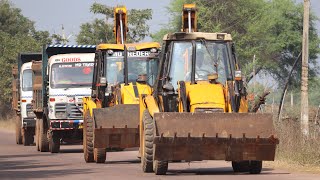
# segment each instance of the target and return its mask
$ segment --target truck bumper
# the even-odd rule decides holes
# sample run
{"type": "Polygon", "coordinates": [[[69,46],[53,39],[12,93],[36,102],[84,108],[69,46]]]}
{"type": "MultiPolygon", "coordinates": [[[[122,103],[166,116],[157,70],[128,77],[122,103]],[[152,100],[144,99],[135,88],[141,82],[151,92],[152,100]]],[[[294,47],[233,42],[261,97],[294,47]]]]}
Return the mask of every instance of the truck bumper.
{"type": "Polygon", "coordinates": [[[34,128],[36,126],[36,122],[35,118],[23,118],[23,127],[26,128],[34,128]]]}
{"type": "Polygon", "coordinates": [[[83,127],[83,120],[50,120],[50,129],[53,130],[67,130],[78,129],[82,129],[83,127]]]}

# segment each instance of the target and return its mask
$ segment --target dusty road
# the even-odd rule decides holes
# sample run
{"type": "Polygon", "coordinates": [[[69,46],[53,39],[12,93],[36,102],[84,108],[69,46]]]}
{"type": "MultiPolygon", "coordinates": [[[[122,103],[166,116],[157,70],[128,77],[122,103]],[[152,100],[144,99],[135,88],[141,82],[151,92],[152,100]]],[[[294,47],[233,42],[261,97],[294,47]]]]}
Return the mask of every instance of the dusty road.
{"type": "Polygon", "coordinates": [[[230,163],[219,161],[210,161],[189,163],[173,163],[169,164],[169,168],[168,175],[164,176],[155,176],[153,173],[147,174],[142,173],[139,160],[136,157],[138,151],[109,152],[107,156],[108,161],[104,164],[86,164],[83,159],[83,155],[81,150],[81,146],[62,146],[62,153],[57,154],[45,153],[41,153],[36,151],[34,146],[25,147],[20,145],[15,144],[13,132],[6,132],[0,129],[0,179],[87,179],[129,179],[131,180],[138,179],[215,179],[230,180],[234,179],[241,180],[262,180],[266,179],[279,180],[320,180],[320,175],[291,173],[283,170],[265,168],[262,174],[258,175],[242,174],[237,174],[233,173],[230,163]]]}

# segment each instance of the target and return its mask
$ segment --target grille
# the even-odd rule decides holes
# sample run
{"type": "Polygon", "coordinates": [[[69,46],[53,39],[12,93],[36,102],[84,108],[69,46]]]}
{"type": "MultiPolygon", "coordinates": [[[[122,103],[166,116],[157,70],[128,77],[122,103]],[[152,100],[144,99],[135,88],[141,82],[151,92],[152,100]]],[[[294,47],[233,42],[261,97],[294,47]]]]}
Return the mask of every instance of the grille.
{"type": "Polygon", "coordinates": [[[195,111],[195,113],[214,113],[218,112],[223,113],[224,111],[224,109],[220,108],[196,108],[195,111]]]}
{"type": "Polygon", "coordinates": [[[77,104],[77,105],[73,103],[65,104],[67,103],[59,103],[55,104],[55,114],[57,118],[77,119],[82,119],[82,112],[78,109],[81,108],[82,108],[82,104],[77,104]]]}

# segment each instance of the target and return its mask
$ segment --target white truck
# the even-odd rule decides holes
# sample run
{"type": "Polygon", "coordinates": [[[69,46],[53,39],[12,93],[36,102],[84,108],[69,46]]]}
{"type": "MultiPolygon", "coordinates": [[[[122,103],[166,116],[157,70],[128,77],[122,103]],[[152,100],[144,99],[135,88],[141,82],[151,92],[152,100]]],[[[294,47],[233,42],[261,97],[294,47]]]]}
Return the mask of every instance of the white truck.
{"type": "Polygon", "coordinates": [[[93,72],[95,53],[95,45],[81,45],[77,46],[63,45],[50,45],[44,47],[42,62],[38,64],[34,63],[32,69],[34,73],[34,83],[33,87],[34,94],[33,105],[33,109],[37,117],[36,130],[36,149],[42,152],[49,151],[53,153],[59,152],[61,142],[70,144],[82,142],[82,127],[83,123],[82,106],[82,98],[91,94],[93,72]]]}
{"type": "Polygon", "coordinates": [[[35,119],[35,115],[32,110],[32,69],[31,71],[32,61],[38,61],[42,59],[41,53],[20,53],[17,59],[17,65],[13,67],[12,72],[14,78],[12,82],[12,89],[13,95],[12,104],[13,108],[16,112],[16,143],[26,145],[24,146],[30,145],[34,143],[35,127],[36,122],[35,119]]]}

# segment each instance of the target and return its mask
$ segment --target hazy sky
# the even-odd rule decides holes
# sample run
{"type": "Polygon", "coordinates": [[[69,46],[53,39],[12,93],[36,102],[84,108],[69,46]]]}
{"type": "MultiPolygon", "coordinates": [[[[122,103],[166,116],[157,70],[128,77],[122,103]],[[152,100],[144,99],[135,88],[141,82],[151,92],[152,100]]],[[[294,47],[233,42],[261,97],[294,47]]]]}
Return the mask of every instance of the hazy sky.
{"type": "MultiPolygon", "coordinates": [[[[61,34],[61,27],[63,23],[65,29],[65,33],[67,36],[72,35],[70,43],[74,43],[74,36],[79,32],[79,28],[81,23],[88,22],[99,16],[93,15],[90,11],[90,7],[93,2],[96,2],[113,6],[120,4],[126,5],[127,9],[140,9],[151,8],[153,11],[153,19],[149,21],[150,29],[152,33],[156,32],[160,27],[168,21],[169,15],[166,9],[170,2],[170,0],[10,0],[14,5],[22,10],[23,15],[29,18],[34,21],[37,29],[40,30],[46,30],[52,33],[56,33],[61,34]]],[[[314,12],[320,17],[320,0],[311,0],[311,6],[314,12]]],[[[318,32],[320,29],[320,24],[318,21],[318,32]]],[[[303,0],[297,0],[297,2],[303,2],[303,0]]]]}

